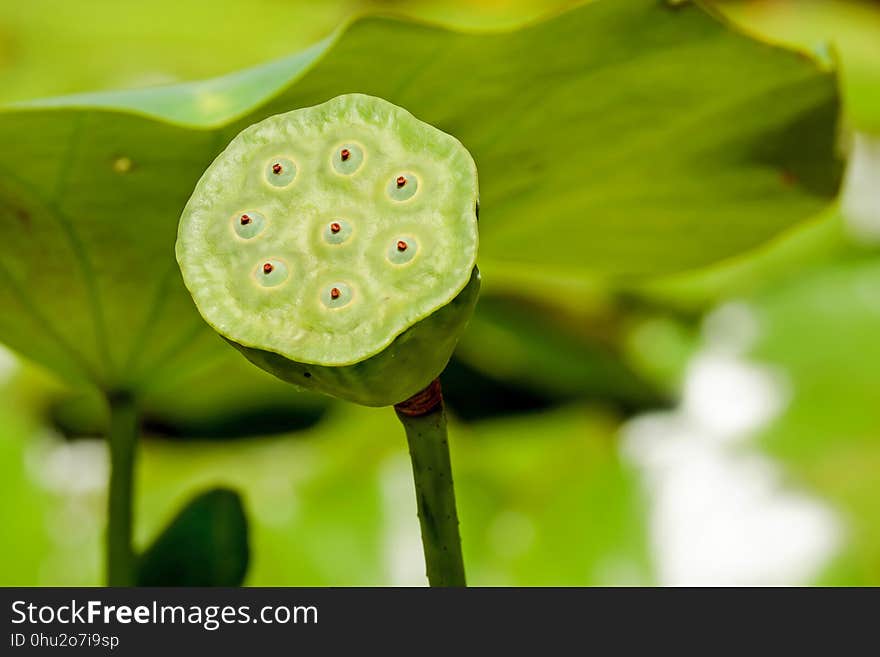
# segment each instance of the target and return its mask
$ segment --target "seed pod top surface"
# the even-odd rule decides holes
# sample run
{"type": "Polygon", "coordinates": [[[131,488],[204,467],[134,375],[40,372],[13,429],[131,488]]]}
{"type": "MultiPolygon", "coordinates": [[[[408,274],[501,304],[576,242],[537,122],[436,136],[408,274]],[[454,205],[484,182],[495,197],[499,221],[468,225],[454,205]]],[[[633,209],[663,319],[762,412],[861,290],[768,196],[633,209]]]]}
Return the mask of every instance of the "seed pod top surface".
{"type": "Polygon", "coordinates": [[[221,335],[240,345],[274,352],[298,362],[332,366],[353,364],[381,352],[401,333],[447,304],[468,284],[476,259],[478,238],[475,208],[478,193],[476,168],[470,155],[458,140],[413,117],[410,113],[379,98],[351,93],[320,105],[273,116],[242,131],[205,171],[185,209],[178,229],[177,256],[183,277],[201,314],[221,335]]]}

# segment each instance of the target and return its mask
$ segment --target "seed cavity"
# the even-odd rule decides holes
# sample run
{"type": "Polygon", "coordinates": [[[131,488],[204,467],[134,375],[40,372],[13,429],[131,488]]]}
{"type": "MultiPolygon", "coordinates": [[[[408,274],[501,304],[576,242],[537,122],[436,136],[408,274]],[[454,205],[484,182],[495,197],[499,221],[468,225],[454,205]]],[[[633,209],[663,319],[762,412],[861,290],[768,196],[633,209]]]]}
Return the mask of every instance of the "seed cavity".
{"type": "Polygon", "coordinates": [[[353,300],[353,293],[351,288],[348,284],[341,281],[337,281],[326,286],[321,293],[321,300],[325,307],[332,309],[341,308],[348,305],[353,300]]]}
{"type": "Polygon", "coordinates": [[[233,228],[238,237],[242,239],[251,239],[257,236],[264,230],[266,223],[264,216],[258,212],[249,210],[232,216],[232,222],[233,228]]]}
{"type": "Polygon", "coordinates": [[[286,281],[289,276],[289,271],[287,266],[283,261],[276,259],[269,259],[263,261],[258,267],[255,277],[257,281],[261,286],[269,288],[278,286],[286,281]]]}
{"type": "Polygon", "coordinates": [[[387,185],[386,192],[391,199],[397,202],[407,201],[415,195],[419,186],[418,178],[413,173],[400,173],[392,178],[387,185]]]}
{"type": "Polygon", "coordinates": [[[357,172],[362,166],[364,159],[364,151],[362,147],[353,143],[346,143],[334,149],[331,159],[331,163],[335,171],[342,175],[351,175],[357,172]]]}
{"type": "Polygon", "coordinates": [[[400,237],[392,241],[386,252],[386,257],[391,264],[396,265],[404,265],[412,262],[418,252],[419,248],[417,240],[409,235],[405,237],[400,237]]]}
{"type": "Polygon", "coordinates": [[[326,225],[322,235],[325,242],[332,245],[338,245],[347,241],[352,236],[353,228],[349,222],[341,218],[333,221],[326,225]]]}
{"type": "Polygon", "coordinates": [[[289,158],[274,158],[266,165],[265,174],[265,178],[268,183],[275,187],[285,187],[293,182],[297,174],[297,167],[294,161],[289,158]]]}

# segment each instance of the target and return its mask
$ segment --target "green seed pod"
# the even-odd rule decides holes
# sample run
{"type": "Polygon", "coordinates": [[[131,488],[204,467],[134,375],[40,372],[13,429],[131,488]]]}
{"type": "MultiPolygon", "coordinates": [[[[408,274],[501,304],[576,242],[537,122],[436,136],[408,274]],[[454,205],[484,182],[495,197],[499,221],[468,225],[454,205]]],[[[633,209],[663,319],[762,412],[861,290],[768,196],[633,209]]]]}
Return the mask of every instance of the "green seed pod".
{"type": "Polygon", "coordinates": [[[181,216],[176,251],[184,281],[205,321],[256,365],[294,384],[370,406],[393,405],[420,391],[442,372],[473,310],[479,290],[479,274],[475,265],[478,243],[476,209],[478,190],[475,163],[460,142],[384,100],[360,94],[340,96],[320,105],[273,116],[240,132],[204,173],[181,216]]]}

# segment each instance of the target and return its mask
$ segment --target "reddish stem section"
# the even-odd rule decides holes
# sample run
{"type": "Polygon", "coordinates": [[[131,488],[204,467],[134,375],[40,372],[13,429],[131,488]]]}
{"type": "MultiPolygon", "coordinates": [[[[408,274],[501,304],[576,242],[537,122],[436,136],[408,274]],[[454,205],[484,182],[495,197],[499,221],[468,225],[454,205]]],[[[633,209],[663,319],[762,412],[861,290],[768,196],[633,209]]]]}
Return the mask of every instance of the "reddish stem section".
{"type": "Polygon", "coordinates": [[[277,163],[273,164],[272,169],[273,173],[277,175],[281,173],[282,171],[282,166],[280,163],[277,163]]]}
{"type": "Polygon", "coordinates": [[[404,176],[399,176],[396,180],[396,184],[398,188],[402,188],[406,184],[407,180],[404,176]]]}
{"type": "Polygon", "coordinates": [[[443,404],[441,385],[439,379],[435,379],[424,389],[406,400],[395,405],[395,410],[400,414],[410,417],[418,417],[426,415],[430,413],[443,404]]]}
{"type": "Polygon", "coordinates": [[[263,270],[264,274],[269,274],[273,271],[274,267],[271,263],[265,263],[263,266],[263,270]]]}

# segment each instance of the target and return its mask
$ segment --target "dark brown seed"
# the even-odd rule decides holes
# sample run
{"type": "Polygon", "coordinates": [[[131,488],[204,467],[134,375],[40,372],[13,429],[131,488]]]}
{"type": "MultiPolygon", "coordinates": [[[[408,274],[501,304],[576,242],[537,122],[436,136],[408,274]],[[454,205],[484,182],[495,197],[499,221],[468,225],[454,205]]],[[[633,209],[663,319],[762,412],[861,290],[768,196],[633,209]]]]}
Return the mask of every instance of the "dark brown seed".
{"type": "Polygon", "coordinates": [[[269,274],[274,270],[274,268],[272,264],[267,262],[263,266],[263,270],[264,274],[268,275],[269,274]]]}
{"type": "Polygon", "coordinates": [[[407,180],[404,176],[399,176],[396,180],[396,184],[398,188],[402,188],[406,184],[407,180]]]}
{"type": "Polygon", "coordinates": [[[339,298],[341,294],[340,290],[335,287],[331,289],[330,294],[331,298],[335,300],[339,298]]]}
{"type": "Polygon", "coordinates": [[[248,225],[251,221],[250,215],[244,214],[240,216],[240,222],[242,226],[248,225]]]}
{"type": "Polygon", "coordinates": [[[402,240],[398,241],[396,246],[398,251],[403,252],[408,248],[408,244],[405,241],[402,240]]]}
{"type": "Polygon", "coordinates": [[[280,163],[277,163],[273,164],[272,169],[273,173],[277,175],[281,173],[282,171],[282,166],[280,163]]]}
{"type": "Polygon", "coordinates": [[[335,222],[330,224],[330,228],[331,232],[335,234],[340,232],[341,228],[341,224],[335,222]]]}
{"type": "Polygon", "coordinates": [[[349,149],[343,148],[340,152],[340,156],[342,161],[347,161],[349,158],[351,154],[349,149]]]}

